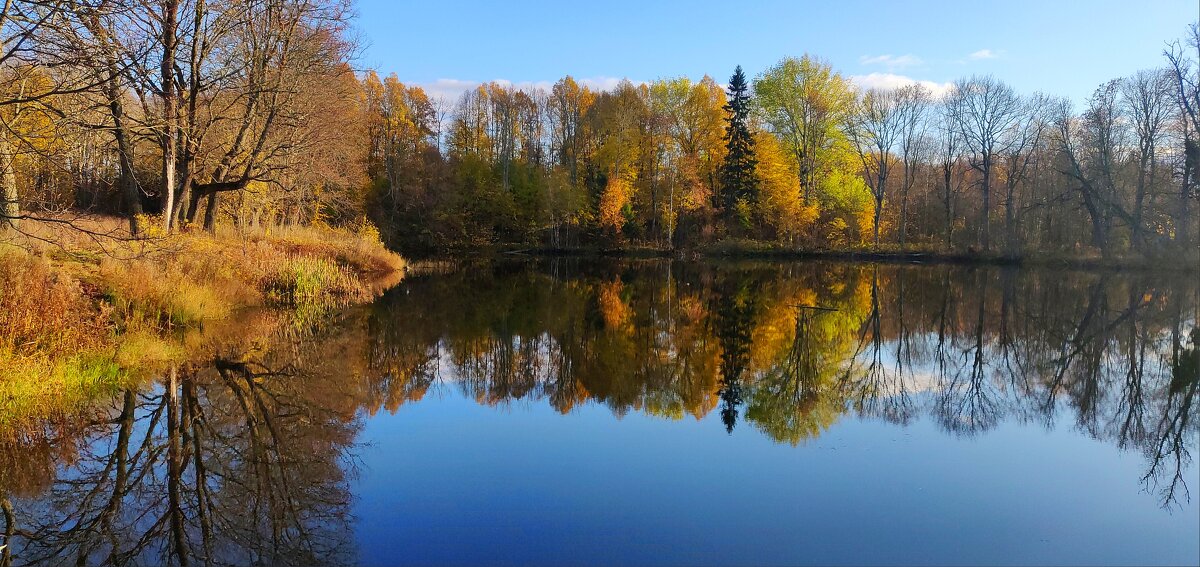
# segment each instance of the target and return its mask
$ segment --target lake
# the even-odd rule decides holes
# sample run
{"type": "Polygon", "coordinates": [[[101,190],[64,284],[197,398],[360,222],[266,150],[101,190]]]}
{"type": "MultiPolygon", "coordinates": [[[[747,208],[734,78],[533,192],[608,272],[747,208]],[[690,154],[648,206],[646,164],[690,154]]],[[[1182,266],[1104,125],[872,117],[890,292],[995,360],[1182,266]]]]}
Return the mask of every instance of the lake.
{"type": "Polygon", "coordinates": [[[812,262],[704,262],[553,259],[447,263],[422,267],[373,303],[279,332],[269,340],[229,340],[204,363],[180,366],[139,388],[121,392],[81,424],[47,424],[42,434],[0,450],[5,562],[13,564],[689,564],[1200,564],[1198,367],[1200,288],[1193,275],[812,262]]]}

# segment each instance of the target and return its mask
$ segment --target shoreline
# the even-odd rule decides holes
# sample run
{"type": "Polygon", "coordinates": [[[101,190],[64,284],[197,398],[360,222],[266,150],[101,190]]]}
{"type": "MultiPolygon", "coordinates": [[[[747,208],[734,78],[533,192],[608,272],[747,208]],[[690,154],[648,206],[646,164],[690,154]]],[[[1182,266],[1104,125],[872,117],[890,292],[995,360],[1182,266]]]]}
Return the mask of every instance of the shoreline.
{"type": "Polygon", "coordinates": [[[749,244],[719,244],[705,247],[676,249],[642,246],[610,247],[596,246],[563,247],[500,245],[485,247],[453,249],[425,260],[483,257],[557,257],[702,260],[756,260],[802,261],[809,260],[896,264],[982,266],[1021,268],[1041,268],[1095,271],[1138,271],[1200,273],[1200,249],[1195,257],[1183,262],[1169,262],[1165,259],[1127,256],[1109,258],[1060,255],[1010,255],[995,253],[984,254],[975,252],[839,250],[795,249],[749,244]]]}

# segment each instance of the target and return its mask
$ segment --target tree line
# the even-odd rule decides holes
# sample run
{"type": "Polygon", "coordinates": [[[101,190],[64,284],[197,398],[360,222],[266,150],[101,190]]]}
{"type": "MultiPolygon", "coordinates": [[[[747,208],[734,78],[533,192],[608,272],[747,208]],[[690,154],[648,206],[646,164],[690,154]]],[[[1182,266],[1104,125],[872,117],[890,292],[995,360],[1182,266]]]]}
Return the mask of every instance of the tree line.
{"type": "Polygon", "coordinates": [[[995,76],[967,76],[936,92],[918,83],[892,89],[862,89],[817,56],[788,57],[750,78],[739,67],[727,84],[679,77],[593,90],[567,75],[548,89],[487,82],[451,101],[434,98],[418,86],[354,69],[350,0],[12,0],[0,14],[0,224],[19,231],[22,221],[58,221],[71,210],[125,215],[134,234],[229,222],[241,226],[374,220],[393,246],[409,252],[509,243],[556,247],[640,245],[674,249],[702,246],[726,239],[757,240],[788,248],[971,251],[1005,254],[1054,253],[1161,256],[1195,249],[1200,119],[1200,34],[1195,25],[1164,50],[1164,66],[1103,83],[1083,104],[1041,93],[1021,94],[995,76]]]}
{"type": "Polygon", "coordinates": [[[786,58],[749,80],[739,67],[725,87],[707,75],[697,83],[683,76],[638,84],[626,80],[611,90],[592,90],[567,75],[548,89],[487,83],[462,94],[454,104],[432,99],[420,88],[370,74],[363,79],[369,116],[371,207],[396,241],[413,248],[515,242],[561,247],[604,245],[691,246],[733,236],[807,248],[925,248],[1019,254],[1036,251],[1144,254],[1191,249],[1195,232],[1198,83],[1194,56],[1200,45],[1194,25],[1186,42],[1174,42],[1165,51],[1165,66],[1104,83],[1078,109],[1070,100],[1041,93],[1023,95],[993,76],[964,77],[937,94],[919,82],[894,89],[861,89],[818,57],[786,58]]]}

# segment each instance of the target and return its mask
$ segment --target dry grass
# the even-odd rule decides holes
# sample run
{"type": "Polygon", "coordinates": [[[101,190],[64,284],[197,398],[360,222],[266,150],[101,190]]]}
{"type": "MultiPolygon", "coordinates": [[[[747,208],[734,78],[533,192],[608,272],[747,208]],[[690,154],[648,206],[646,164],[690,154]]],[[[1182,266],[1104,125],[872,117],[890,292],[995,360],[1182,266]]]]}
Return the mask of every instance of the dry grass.
{"type": "Polygon", "coordinates": [[[29,416],[49,415],[78,408],[84,399],[92,399],[115,378],[115,365],[106,363],[102,354],[110,336],[107,305],[95,298],[95,293],[68,274],[58,270],[45,258],[8,250],[0,253],[0,431],[29,416]]]}
{"type": "Polygon", "coordinates": [[[98,337],[105,329],[105,313],[93,303],[94,290],[87,289],[77,280],[68,274],[58,270],[45,257],[36,257],[14,251],[0,252],[0,351],[15,355],[29,355],[38,353],[53,355],[88,349],[99,345],[98,337]]]}
{"type": "Polygon", "coordinates": [[[128,377],[183,360],[190,349],[183,348],[184,331],[227,320],[246,307],[266,306],[287,312],[296,324],[308,324],[338,306],[369,300],[378,290],[377,281],[396,277],[405,261],[383,247],[373,226],[365,223],[351,229],[305,228],[247,232],[225,229],[213,235],[200,231],[130,240],[126,221],[109,217],[72,218],[66,223],[24,223],[19,234],[0,235],[0,433],[30,419],[70,414],[95,397],[114,390],[128,377]]]}

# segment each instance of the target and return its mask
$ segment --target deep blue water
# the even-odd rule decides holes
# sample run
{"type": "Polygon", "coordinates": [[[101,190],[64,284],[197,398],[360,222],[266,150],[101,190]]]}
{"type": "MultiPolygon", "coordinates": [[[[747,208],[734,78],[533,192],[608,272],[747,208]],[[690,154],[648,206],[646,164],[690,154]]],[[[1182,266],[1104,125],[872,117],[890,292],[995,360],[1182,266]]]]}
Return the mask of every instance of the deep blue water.
{"type": "MultiPolygon", "coordinates": [[[[1200,561],[1200,519],[1195,500],[1167,511],[1137,481],[1145,471],[1143,455],[1088,438],[1070,427],[1007,423],[973,438],[955,438],[924,419],[902,427],[873,419],[843,418],[819,438],[798,447],[777,443],[749,428],[726,435],[718,416],[670,420],[634,413],[618,419],[605,407],[588,406],[564,416],[541,404],[513,403],[503,407],[484,407],[450,389],[365,422],[362,472],[353,489],[361,498],[354,506],[360,560],[365,564],[644,564],[1187,564],[1200,561]]],[[[1190,469],[1189,486],[1196,486],[1195,468],[1190,469]]]]}

